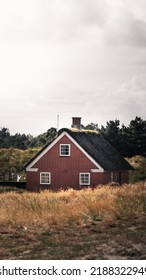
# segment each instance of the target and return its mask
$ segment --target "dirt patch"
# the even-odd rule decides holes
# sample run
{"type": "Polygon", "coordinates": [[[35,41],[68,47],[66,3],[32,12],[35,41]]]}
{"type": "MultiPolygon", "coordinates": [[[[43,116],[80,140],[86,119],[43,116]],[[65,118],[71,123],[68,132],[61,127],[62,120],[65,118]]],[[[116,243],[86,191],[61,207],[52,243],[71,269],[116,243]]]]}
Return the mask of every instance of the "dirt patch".
{"type": "Polygon", "coordinates": [[[140,259],[146,259],[146,218],[144,214],[142,217],[136,218],[131,221],[124,220],[120,220],[113,224],[106,225],[100,221],[90,222],[86,224],[67,224],[62,227],[57,225],[47,226],[40,226],[32,225],[28,227],[19,227],[4,225],[0,225],[0,259],[42,259],[62,259],[89,259],[110,260],[114,259],[116,260],[121,259],[125,260],[140,259]]]}

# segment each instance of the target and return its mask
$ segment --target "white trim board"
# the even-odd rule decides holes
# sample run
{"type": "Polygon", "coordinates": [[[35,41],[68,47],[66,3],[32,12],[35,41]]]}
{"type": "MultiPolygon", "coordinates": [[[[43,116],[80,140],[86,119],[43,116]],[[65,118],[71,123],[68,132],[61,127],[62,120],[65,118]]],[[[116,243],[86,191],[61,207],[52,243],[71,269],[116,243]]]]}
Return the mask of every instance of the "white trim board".
{"type": "Polygon", "coordinates": [[[91,162],[98,168],[98,172],[104,172],[104,169],[89,155],[75,140],[65,131],[63,132],[43,151],[27,166],[26,171],[35,171],[33,170],[37,171],[37,168],[36,168],[32,168],[34,164],[44,156],[57,142],[61,140],[62,137],[66,136],[70,139],[72,143],[74,143],[91,162]]]}

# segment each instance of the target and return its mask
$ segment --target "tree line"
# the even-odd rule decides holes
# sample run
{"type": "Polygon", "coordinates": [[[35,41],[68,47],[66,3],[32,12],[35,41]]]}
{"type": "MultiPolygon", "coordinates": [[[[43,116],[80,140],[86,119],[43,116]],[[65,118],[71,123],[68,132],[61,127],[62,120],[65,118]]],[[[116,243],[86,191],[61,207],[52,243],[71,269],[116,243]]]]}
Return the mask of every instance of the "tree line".
{"type": "Polygon", "coordinates": [[[146,156],[146,121],[139,117],[137,117],[133,120],[131,120],[129,125],[127,126],[124,125],[120,126],[120,122],[119,120],[111,121],[107,122],[105,128],[103,125],[100,130],[100,131],[107,140],[125,157],[131,157],[137,155],[146,156]]]}
{"type": "MultiPolygon", "coordinates": [[[[105,139],[109,142],[125,157],[131,157],[135,155],[139,155],[146,156],[146,121],[141,118],[136,116],[135,120],[131,120],[128,126],[123,125],[120,124],[120,120],[113,120],[107,121],[105,126],[102,125],[99,130],[97,123],[91,123],[85,126],[83,124],[82,126],[84,129],[97,130],[102,134],[105,139]]],[[[51,127],[46,132],[35,137],[29,134],[29,135],[22,134],[16,133],[15,135],[11,135],[8,128],[0,128],[0,148],[15,148],[25,150],[29,148],[40,147],[44,145],[48,142],[52,140],[57,134],[56,128],[51,127]]]]}
{"type": "Polygon", "coordinates": [[[39,148],[30,148],[25,150],[13,148],[12,147],[10,148],[1,148],[0,151],[0,181],[17,181],[20,179],[19,176],[21,176],[21,180],[21,181],[25,181],[25,173],[23,169],[24,166],[26,162],[28,162],[39,150],[39,148]]]}
{"type": "Polygon", "coordinates": [[[33,137],[32,135],[28,134],[29,135],[17,133],[15,135],[11,135],[9,129],[4,127],[0,129],[0,148],[15,148],[25,150],[29,148],[40,147],[44,145],[49,141],[54,138],[57,132],[55,128],[51,128],[47,130],[48,131],[44,133],[37,136],[38,137],[33,137]]]}

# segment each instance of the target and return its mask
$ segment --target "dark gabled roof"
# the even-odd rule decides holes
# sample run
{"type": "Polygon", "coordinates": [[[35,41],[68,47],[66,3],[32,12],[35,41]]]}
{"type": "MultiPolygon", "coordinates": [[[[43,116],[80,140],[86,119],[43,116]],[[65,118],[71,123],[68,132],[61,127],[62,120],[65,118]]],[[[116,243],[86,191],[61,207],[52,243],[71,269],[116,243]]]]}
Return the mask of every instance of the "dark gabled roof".
{"type": "Polygon", "coordinates": [[[106,141],[100,133],[95,131],[90,130],[86,130],[68,129],[64,128],[66,129],[62,129],[59,131],[59,135],[64,131],[65,131],[83,148],[100,166],[106,171],[112,171],[129,170],[133,170],[133,168],[117,151],[114,147],[112,147],[110,143],[106,141]]]}
{"type": "MultiPolygon", "coordinates": [[[[112,147],[110,143],[105,140],[101,134],[95,131],[89,130],[85,130],[71,129],[63,128],[58,131],[58,137],[61,133],[65,132],[69,134],[84,150],[90,156],[106,171],[111,171],[109,172],[116,171],[129,170],[133,170],[133,167],[116,151],[114,147],[112,147]]],[[[45,150],[56,138],[56,136],[52,141],[46,144],[33,158],[28,161],[24,167],[25,168],[45,150]]]]}

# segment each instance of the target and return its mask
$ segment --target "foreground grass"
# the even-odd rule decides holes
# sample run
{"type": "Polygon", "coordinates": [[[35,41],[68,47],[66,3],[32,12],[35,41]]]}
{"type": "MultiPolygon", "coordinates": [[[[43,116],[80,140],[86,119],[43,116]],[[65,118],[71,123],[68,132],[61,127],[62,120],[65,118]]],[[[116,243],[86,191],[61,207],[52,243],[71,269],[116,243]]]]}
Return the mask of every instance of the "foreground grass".
{"type": "Polygon", "coordinates": [[[103,186],[94,189],[88,188],[78,191],[71,189],[65,191],[61,191],[57,193],[46,191],[39,193],[31,193],[25,192],[20,194],[13,192],[4,193],[0,194],[0,224],[4,223],[7,224],[24,226],[34,224],[46,225],[72,223],[101,220],[105,223],[113,223],[124,215],[128,219],[132,217],[135,217],[142,213],[146,213],[146,188],[142,182],[141,184],[127,185],[120,187],[103,186]]]}
{"type": "Polygon", "coordinates": [[[121,187],[113,188],[109,186],[99,187],[93,190],[89,188],[78,191],[72,189],[55,193],[46,191],[39,193],[29,193],[25,192],[20,194],[14,192],[4,193],[0,194],[0,239],[1,243],[0,254],[0,258],[13,259],[103,259],[134,259],[132,258],[142,259],[146,259],[146,187],[141,183],[134,185],[126,185],[121,187]]]}

